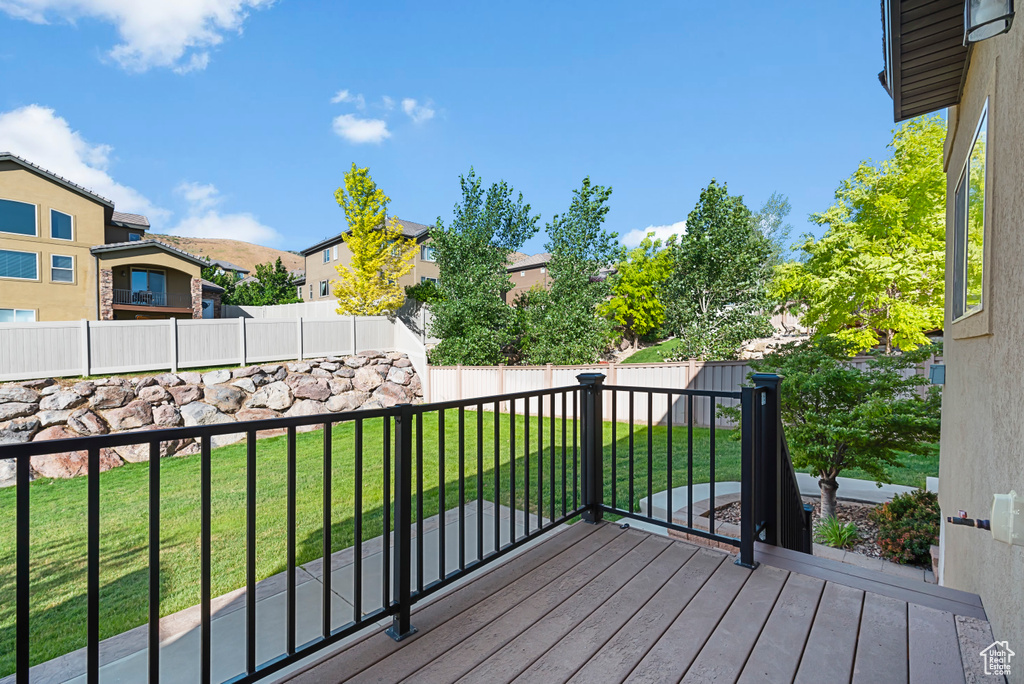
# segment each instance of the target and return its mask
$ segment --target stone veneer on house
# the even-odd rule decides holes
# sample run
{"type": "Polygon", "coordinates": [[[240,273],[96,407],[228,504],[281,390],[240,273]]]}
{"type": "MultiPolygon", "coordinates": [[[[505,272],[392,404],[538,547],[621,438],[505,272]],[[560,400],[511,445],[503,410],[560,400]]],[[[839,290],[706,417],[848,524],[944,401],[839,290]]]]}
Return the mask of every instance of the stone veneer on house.
{"type": "MultiPolygon", "coordinates": [[[[357,355],[199,372],[183,372],[131,378],[115,377],[75,382],[46,379],[0,385],[0,444],[58,439],[130,431],[213,424],[291,416],[312,415],[392,406],[396,404],[422,401],[422,384],[406,354],[364,351],[357,355]]],[[[31,458],[32,477],[69,478],[87,473],[87,453],[72,452],[31,458]]],[[[148,461],[148,443],[101,449],[101,471],[132,462],[148,461]]],[[[198,453],[198,444],[191,439],[161,441],[160,457],[198,453]]],[[[15,461],[0,459],[0,487],[15,485],[15,461]]],[[[214,447],[244,440],[244,433],[212,437],[214,447]]]]}
{"type": "Polygon", "coordinates": [[[193,314],[193,319],[202,319],[202,280],[199,278],[191,278],[190,291],[193,314]]]}
{"type": "Polygon", "coordinates": [[[113,299],[113,271],[110,269],[100,269],[99,274],[99,320],[114,320],[113,299]]]}

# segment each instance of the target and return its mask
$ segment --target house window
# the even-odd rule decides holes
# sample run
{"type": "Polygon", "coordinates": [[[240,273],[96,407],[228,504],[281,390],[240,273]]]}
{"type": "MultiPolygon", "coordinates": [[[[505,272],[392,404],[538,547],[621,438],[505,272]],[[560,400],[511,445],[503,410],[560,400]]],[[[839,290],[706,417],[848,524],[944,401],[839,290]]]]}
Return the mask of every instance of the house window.
{"type": "Polygon", "coordinates": [[[319,285],[320,291],[320,297],[324,297],[328,296],[328,281],[320,281],[319,285]]]}
{"type": "Polygon", "coordinates": [[[31,236],[38,236],[36,205],[17,201],[0,199],[0,232],[31,236]]]}
{"type": "Polygon", "coordinates": [[[309,298],[312,299],[313,297],[313,285],[311,284],[309,284],[309,298]]]}
{"type": "Polygon", "coordinates": [[[31,252],[25,252],[9,250],[0,250],[0,277],[30,280],[38,280],[38,254],[31,252]]]}
{"type": "Polygon", "coordinates": [[[955,191],[954,223],[954,258],[952,315],[954,320],[961,318],[981,310],[983,306],[982,300],[985,204],[987,127],[987,102],[973,140],[971,151],[955,191]]]}
{"type": "Polygon", "coordinates": [[[6,308],[0,308],[0,323],[9,323],[32,322],[36,321],[36,314],[35,310],[29,310],[6,308]]]}
{"type": "Polygon", "coordinates": [[[302,299],[302,286],[297,286],[297,291],[296,298],[300,300],[302,299]]]}
{"type": "Polygon", "coordinates": [[[139,233],[137,233],[132,232],[128,234],[129,239],[130,243],[132,241],[138,241],[142,240],[142,235],[139,233]]]}
{"type": "Polygon", "coordinates": [[[331,252],[330,248],[325,248],[322,253],[323,263],[328,263],[331,259],[331,252]]]}
{"type": "Polygon", "coordinates": [[[543,266],[540,270],[540,273],[543,274],[547,271],[546,270],[543,266]]]}
{"type": "Polygon", "coordinates": [[[334,260],[337,260],[338,256],[338,247],[336,244],[332,249],[332,256],[334,260]]]}
{"type": "Polygon", "coordinates": [[[435,262],[435,252],[434,248],[430,245],[423,245],[421,248],[421,260],[429,262],[435,262]]]}
{"type": "Polygon", "coordinates": [[[53,282],[74,283],[74,258],[71,256],[51,255],[51,279],[53,282]]]}
{"type": "Polygon", "coordinates": [[[520,277],[525,277],[526,273],[525,271],[521,271],[520,275],[522,276],[520,277]]]}
{"type": "Polygon", "coordinates": [[[50,215],[51,233],[51,238],[63,240],[73,240],[73,220],[72,216],[56,210],[51,209],[50,215]]]}
{"type": "Polygon", "coordinates": [[[424,277],[421,277],[421,284],[423,283],[430,282],[436,284],[438,283],[438,279],[429,277],[422,276],[424,277]]]}
{"type": "Polygon", "coordinates": [[[166,293],[166,276],[164,271],[133,268],[131,272],[131,288],[133,292],[141,292],[162,293],[166,293]]]}

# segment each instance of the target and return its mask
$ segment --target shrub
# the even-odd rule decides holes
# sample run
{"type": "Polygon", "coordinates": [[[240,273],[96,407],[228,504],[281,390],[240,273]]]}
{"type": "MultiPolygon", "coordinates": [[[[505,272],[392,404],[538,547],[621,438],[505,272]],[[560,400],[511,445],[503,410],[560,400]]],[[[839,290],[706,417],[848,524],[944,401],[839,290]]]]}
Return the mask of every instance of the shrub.
{"type": "Polygon", "coordinates": [[[832,515],[821,520],[815,528],[815,541],[836,548],[847,548],[852,546],[860,537],[856,526],[853,522],[843,523],[832,515]]]}
{"type": "Polygon", "coordinates": [[[927,565],[930,561],[930,547],[938,543],[940,520],[940,515],[937,497],[934,493],[922,490],[906,494],[896,495],[892,501],[877,507],[869,513],[869,518],[879,526],[878,543],[886,557],[904,564],[927,565]]]}

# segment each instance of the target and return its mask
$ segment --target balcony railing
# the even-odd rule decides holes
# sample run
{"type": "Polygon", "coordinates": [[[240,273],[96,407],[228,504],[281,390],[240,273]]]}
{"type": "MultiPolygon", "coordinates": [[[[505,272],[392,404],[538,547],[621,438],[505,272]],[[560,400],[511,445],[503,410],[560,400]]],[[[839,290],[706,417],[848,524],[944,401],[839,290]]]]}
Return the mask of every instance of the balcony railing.
{"type": "Polygon", "coordinates": [[[155,291],[122,289],[113,289],[113,305],[120,305],[185,308],[192,308],[191,295],[186,293],[171,293],[155,291]]]}
{"type": "Polygon", "coordinates": [[[393,618],[389,634],[398,641],[415,632],[409,615],[413,605],[557,526],[576,518],[597,523],[605,514],[638,520],[739,547],[738,563],[752,568],[754,537],[809,552],[805,510],[792,493],[787,452],[771,443],[778,438],[778,377],[738,392],[605,386],[603,374],[578,375],[579,385],[439,403],[113,434],[0,446],[0,460],[13,459],[16,465],[15,659],[17,684],[29,683],[31,618],[30,458],[79,451],[87,455],[85,592],[86,669],[88,682],[98,681],[100,663],[101,455],[107,449],[132,445],[148,445],[148,681],[160,680],[161,524],[161,443],[194,440],[199,444],[197,481],[199,530],[200,668],[203,682],[210,682],[212,657],[211,625],[214,483],[211,463],[221,455],[211,447],[219,436],[245,434],[246,442],[244,515],[245,579],[245,670],[232,682],[255,682],[389,616],[393,618]],[[331,529],[351,523],[354,565],[352,578],[353,620],[332,628],[332,576],[323,571],[320,637],[302,644],[297,641],[297,496],[311,484],[297,476],[297,462],[309,463],[310,453],[297,457],[297,432],[320,430],[323,454],[316,453],[322,498],[322,554],[326,560],[336,552],[331,529]],[[256,657],[257,497],[264,508],[272,494],[257,488],[257,435],[270,430],[284,431],[284,490],[278,505],[287,513],[284,567],[286,575],[285,649],[280,656],[259,663],[256,657]],[[716,533],[714,523],[716,439],[723,430],[715,410],[719,403],[740,401],[742,407],[740,539],[716,533]],[[364,517],[377,509],[364,510],[363,491],[380,486],[383,538],[381,566],[363,566],[364,517]],[[693,523],[694,479],[711,482],[711,525],[705,529],[693,523]],[[436,534],[438,567],[424,566],[424,520],[434,512],[443,517],[436,534]],[[672,499],[673,476],[679,470],[688,485],[688,519],[674,520],[672,499]],[[339,506],[331,492],[338,472],[352,478],[352,506],[339,506]],[[445,537],[444,512],[458,509],[457,567],[445,537]],[[485,545],[484,501],[511,509],[507,518],[494,511],[491,543],[485,545]],[[666,475],[668,500],[663,517],[652,509],[654,488],[666,475]],[[654,471],[655,424],[669,426],[656,445],[666,447],[662,473],[654,471]],[[695,453],[695,407],[710,419],[710,433],[702,433],[695,453]],[[364,586],[381,585],[380,602],[363,609],[364,586]],[[475,515],[475,544],[467,542],[466,518],[475,515]],[[364,442],[379,438],[379,453],[364,451],[364,442]],[[647,493],[647,511],[637,509],[634,496],[647,493]],[[606,446],[605,417],[610,415],[612,443],[606,446]],[[673,431],[686,426],[673,449],[673,431]]]}

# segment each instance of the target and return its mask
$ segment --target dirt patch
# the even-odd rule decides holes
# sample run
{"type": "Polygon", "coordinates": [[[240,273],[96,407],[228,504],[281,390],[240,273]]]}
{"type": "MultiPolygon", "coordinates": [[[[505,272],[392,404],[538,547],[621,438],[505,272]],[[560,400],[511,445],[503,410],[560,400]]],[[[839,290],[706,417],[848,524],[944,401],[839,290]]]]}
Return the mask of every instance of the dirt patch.
{"type": "MultiPolygon", "coordinates": [[[[848,550],[873,558],[879,558],[883,557],[877,542],[878,529],[877,525],[869,520],[868,515],[875,505],[840,501],[837,504],[837,516],[842,523],[852,522],[856,525],[860,540],[848,550]]],[[[735,502],[721,506],[716,509],[716,519],[736,524],[740,523],[740,502],[735,502]]],[[[815,497],[803,497],[804,502],[814,507],[812,518],[813,525],[817,526],[820,516],[820,499],[815,497]]]]}

